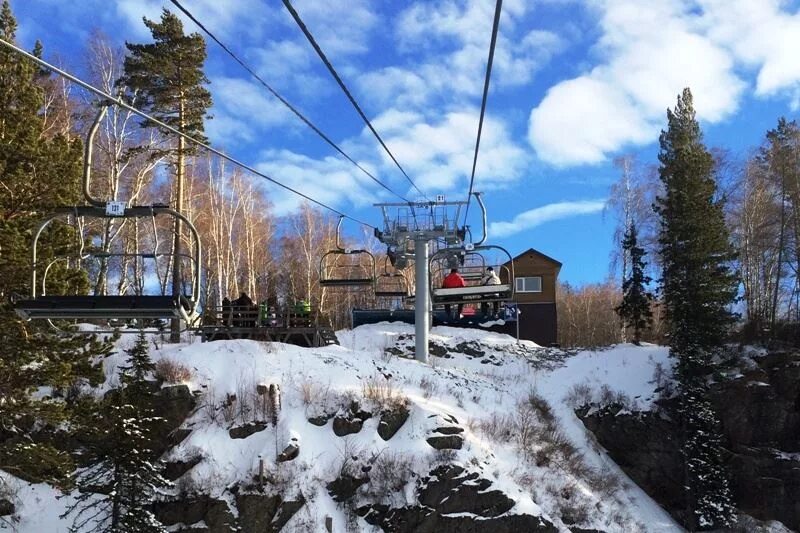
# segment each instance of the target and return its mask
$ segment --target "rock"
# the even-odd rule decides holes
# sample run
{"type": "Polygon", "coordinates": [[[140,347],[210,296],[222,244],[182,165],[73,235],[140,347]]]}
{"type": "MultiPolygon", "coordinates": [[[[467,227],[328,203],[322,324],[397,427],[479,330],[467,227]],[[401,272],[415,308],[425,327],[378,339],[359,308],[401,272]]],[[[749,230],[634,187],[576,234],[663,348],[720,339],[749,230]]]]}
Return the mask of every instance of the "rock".
{"type": "Polygon", "coordinates": [[[169,447],[173,447],[178,445],[184,440],[191,434],[192,430],[187,428],[179,428],[174,430],[170,433],[168,437],[168,441],[169,447]]]}
{"type": "Polygon", "coordinates": [[[231,512],[228,506],[227,502],[219,500],[212,500],[205,515],[204,520],[208,527],[209,533],[226,533],[238,531],[238,529],[235,516],[231,512]]]}
{"type": "Polygon", "coordinates": [[[328,420],[334,416],[332,415],[325,414],[317,416],[309,417],[308,419],[309,423],[319,427],[323,426],[327,424],[328,420]]]}
{"type": "Polygon", "coordinates": [[[341,437],[360,432],[365,421],[373,416],[370,412],[362,410],[358,402],[353,401],[346,412],[335,416],[333,422],[333,430],[336,435],[341,437]]]}
{"type": "Polygon", "coordinates": [[[432,436],[427,438],[426,441],[429,445],[438,450],[449,449],[462,449],[464,439],[459,435],[448,435],[446,436],[432,436]]]}
{"type": "MultiPolygon", "coordinates": [[[[757,519],[767,521],[776,520],[795,530],[800,529],[800,462],[796,455],[800,450],[800,353],[774,352],[754,360],[757,366],[744,371],[735,378],[716,381],[711,387],[711,399],[720,422],[733,495],[739,509],[757,519]]],[[[679,521],[684,521],[683,470],[679,421],[676,400],[659,401],[660,412],[626,413],[613,407],[590,411],[588,407],[575,411],[586,427],[594,433],[598,441],[630,477],[673,515],[679,521]]]]}
{"type": "Polygon", "coordinates": [[[16,510],[15,505],[9,500],[4,498],[0,498],[0,516],[8,516],[14,514],[16,510]]]}
{"type": "MultiPolygon", "coordinates": [[[[305,500],[302,494],[295,500],[291,500],[283,501],[278,509],[278,512],[272,520],[273,531],[277,532],[282,531],[284,527],[289,521],[305,504],[305,500]]],[[[244,531],[249,531],[245,529],[244,531]]]]}
{"type": "Polygon", "coordinates": [[[179,478],[203,460],[204,459],[200,454],[185,461],[181,460],[169,461],[165,463],[163,474],[166,479],[173,481],[179,478]]]}
{"type": "Polygon", "coordinates": [[[245,531],[266,531],[270,528],[270,524],[281,502],[280,495],[242,494],[238,494],[235,499],[237,510],[239,515],[238,524],[241,529],[245,531]]]}
{"type": "Polygon", "coordinates": [[[521,514],[506,514],[514,506],[514,502],[499,490],[488,490],[492,485],[491,481],[480,478],[477,472],[468,473],[463,467],[455,465],[442,465],[418,482],[417,491],[419,505],[391,508],[384,504],[375,503],[357,508],[356,512],[368,523],[379,527],[387,532],[408,533],[443,533],[447,532],[486,533],[505,533],[528,532],[555,533],[559,530],[544,518],[521,514]]]}
{"type": "Polygon", "coordinates": [[[445,427],[440,427],[435,429],[434,432],[440,433],[446,435],[453,435],[463,433],[464,429],[460,427],[456,426],[447,426],[445,427]]]}
{"type": "Polygon", "coordinates": [[[293,460],[299,455],[300,448],[299,444],[295,442],[296,443],[291,443],[278,455],[277,460],[279,462],[285,462],[293,460]]]}
{"type": "Polygon", "coordinates": [[[266,394],[268,390],[268,385],[266,384],[260,383],[256,385],[256,391],[258,395],[262,395],[262,396],[266,394]]]}
{"type": "Polygon", "coordinates": [[[353,419],[338,416],[333,419],[333,430],[335,434],[340,437],[360,432],[363,426],[363,420],[357,418],[353,419]]]}
{"type": "Polygon", "coordinates": [[[485,355],[485,351],[480,349],[480,344],[476,342],[468,342],[464,341],[456,345],[452,350],[454,352],[462,353],[472,358],[482,357],[485,355]]]}
{"type": "Polygon", "coordinates": [[[257,422],[235,427],[229,430],[229,434],[232,439],[243,439],[248,437],[255,433],[265,430],[267,428],[267,424],[264,422],[257,422]]]}
{"type": "Polygon", "coordinates": [[[348,500],[354,496],[359,487],[365,484],[369,481],[369,477],[358,478],[345,474],[331,482],[326,486],[329,493],[336,502],[343,502],[348,500]]]}
{"type": "Polygon", "coordinates": [[[381,411],[380,418],[377,431],[380,437],[385,441],[390,440],[404,424],[408,418],[410,414],[409,408],[406,404],[402,404],[394,409],[381,411]]]}
{"type": "Polygon", "coordinates": [[[477,472],[467,473],[462,467],[454,465],[443,465],[433,470],[428,477],[422,479],[418,492],[420,503],[433,508],[442,513],[469,513],[485,517],[499,516],[512,508],[516,503],[499,490],[488,491],[492,484],[488,479],[480,479],[477,472]]]}
{"type": "Polygon", "coordinates": [[[448,355],[448,351],[446,347],[438,344],[434,342],[429,342],[429,354],[433,356],[439,357],[443,357],[448,355]]]}
{"type": "Polygon", "coordinates": [[[158,393],[159,399],[157,400],[158,408],[158,414],[166,419],[170,431],[180,426],[186,418],[194,409],[196,405],[196,400],[187,385],[175,385],[161,388],[158,393]]]}

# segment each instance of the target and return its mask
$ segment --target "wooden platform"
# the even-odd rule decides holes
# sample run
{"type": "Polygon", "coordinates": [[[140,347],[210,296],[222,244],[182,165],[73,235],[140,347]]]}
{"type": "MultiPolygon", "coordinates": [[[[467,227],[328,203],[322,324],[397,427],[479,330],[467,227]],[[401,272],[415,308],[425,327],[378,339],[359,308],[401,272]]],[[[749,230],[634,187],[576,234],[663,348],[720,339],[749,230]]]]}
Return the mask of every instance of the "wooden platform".
{"type": "Polygon", "coordinates": [[[220,340],[243,339],[272,342],[279,342],[307,347],[320,347],[339,343],[333,330],[328,327],[313,326],[305,327],[271,327],[267,326],[245,327],[240,327],[216,325],[204,325],[197,330],[202,342],[208,342],[220,340]]]}

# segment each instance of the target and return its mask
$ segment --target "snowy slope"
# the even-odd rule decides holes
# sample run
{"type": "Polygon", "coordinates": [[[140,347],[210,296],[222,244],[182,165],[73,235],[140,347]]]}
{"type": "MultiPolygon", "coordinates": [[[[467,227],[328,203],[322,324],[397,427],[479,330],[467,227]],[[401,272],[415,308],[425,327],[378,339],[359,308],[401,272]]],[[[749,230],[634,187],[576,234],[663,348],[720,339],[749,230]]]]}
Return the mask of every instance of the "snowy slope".
{"type": "MultiPolygon", "coordinates": [[[[407,471],[407,484],[391,494],[377,494],[383,503],[395,506],[415,504],[414,480],[429,473],[432,467],[447,461],[477,472],[516,502],[508,514],[541,515],[565,532],[567,510],[577,526],[612,531],[681,531],[671,518],[629,480],[592,441],[572,411],[576,384],[583,395],[623,393],[640,408],[648,406],[655,388],[654,370],[659,364],[668,368],[666,348],[623,345],[601,352],[581,352],[571,356],[484,331],[440,327],[432,329],[431,340],[441,357],[432,357],[430,366],[406,357],[413,344],[413,326],[395,323],[365,326],[337,333],[342,346],[307,348],[242,340],[162,346],[151,353],[155,360],[169,359],[193,370],[186,384],[200,394],[199,406],[183,425],[193,431],[164,458],[170,460],[203,459],[177,482],[178,490],[198,490],[232,502],[230,487],[252,483],[258,473],[259,458],[264,459],[266,475],[283,490],[285,498],[301,493],[307,502],[287,524],[286,531],[323,531],[324,516],[332,516],[334,524],[351,524],[364,531],[378,530],[360,518],[348,516],[346,506],[334,501],[324,486],[342,472],[352,457],[371,459],[390,456],[407,471]],[[581,454],[581,467],[542,457],[546,448],[534,440],[523,447],[515,425],[533,392],[551,405],[553,423],[581,454]],[[279,385],[282,392],[278,423],[244,438],[232,439],[228,429],[264,419],[263,397],[255,392],[259,385],[279,385]],[[355,399],[363,409],[374,414],[357,434],[335,437],[330,419],[322,427],[308,422],[310,418],[344,413],[355,399]],[[385,442],[377,433],[380,408],[388,403],[407,401],[411,416],[391,439],[385,442]],[[435,428],[450,424],[463,428],[464,446],[455,452],[438,452],[425,441],[435,428]],[[291,462],[275,463],[276,456],[290,443],[300,444],[300,455],[291,462]],[[592,471],[593,481],[581,474],[592,471]]],[[[16,489],[19,520],[12,528],[22,532],[66,531],[70,522],[57,518],[69,501],[48,487],[31,485],[5,477],[16,489]]],[[[102,391],[116,384],[116,369],[125,356],[116,354],[104,361],[107,379],[102,391]]],[[[365,488],[356,498],[362,501],[377,497],[365,488]]],[[[120,348],[133,340],[122,338],[120,348]]]]}

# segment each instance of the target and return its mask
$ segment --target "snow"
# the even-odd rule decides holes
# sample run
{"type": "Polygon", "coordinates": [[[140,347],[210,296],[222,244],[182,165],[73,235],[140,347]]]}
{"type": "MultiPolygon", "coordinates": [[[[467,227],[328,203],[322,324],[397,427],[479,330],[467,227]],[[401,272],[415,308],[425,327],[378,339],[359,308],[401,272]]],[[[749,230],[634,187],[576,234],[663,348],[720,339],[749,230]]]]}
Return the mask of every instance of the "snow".
{"type": "MultiPolygon", "coordinates": [[[[573,412],[574,388],[579,385],[594,399],[612,393],[627,398],[640,409],[649,409],[660,381],[653,376],[670,367],[666,347],[622,345],[601,351],[586,351],[570,356],[485,330],[438,327],[432,329],[430,341],[447,347],[450,357],[432,357],[430,366],[386,352],[389,347],[414,347],[413,326],[400,323],[384,323],[336,333],[342,345],[314,348],[242,340],[168,345],[152,335],[153,360],[168,359],[193,369],[187,385],[202,394],[198,408],[184,424],[193,431],[166,459],[187,459],[201,454],[204,459],[178,482],[208,491],[212,496],[231,499],[227,488],[236,483],[251,483],[258,473],[259,457],[264,460],[268,477],[285,486],[285,498],[302,492],[308,503],[287,525],[288,531],[320,530],[325,516],[333,516],[335,523],[345,523],[342,506],[333,501],[324,488],[349,456],[376,458],[389,453],[408,458],[412,472],[425,476],[441,457],[425,440],[437,426],[450,425],[446,417],[454,416],[463,430],[464,445],[451,460],[493,482],[491,490],[500,489],[517,502],[509,513],[543,515],[567,532],[560,518],[558,490],[573,486],[585,503],[601,507],[582,526],[610,531],[629,531],[634,523],[652,532],[682,531],[672,519],[622,472],[595,443],[573,412]],[[579,449],[588,465],[622,482],[611,501],[593,492],[588,483],[558,465],[529,466],[512,443],[492,441],[480,428],[482,421],[508,416],[533,390],[550,404],[560,430],[579,449]],[[238,405],[259,400],[254,388],[259,384],[279,384],[282,392],[279,424],[241,439],[232,439],[227,431],[243,421],[233,422],[220,406],[231,395],[236,395],[238,405]],[[392,439],[385,443],[377,433],[379,406],[363,397],[369,385],[381,387],[390,395],[408,397],[410,417],[392,439]],[[331,419],[321,428],[310,423],[307,418],[345,408],[353,398],[376,415],[365,421],[362,431],[342,438],[334,436],[331,419]],[[274,459],[293,439],[300,444],[300,456],[292,462],[276,464],[274,459]],[[469,357],[454,350],[465,342],[484,351],[483,356],[469,357]],[[525,483],[525,475],[534,476],[537,483],[525,483]]],[[[70,500],[46,485],[32,485],[3,474],[15,488],[20,521],[13,526],[20,532],[67,531],[70,522],[58,518],[70,500]]],[[[103,361],[107,381],[95,391],[98,395],[119,383],[116,374],[126,355],[121,351],[133,342],[133,336],[122,336],[116,353],[103,361]]],[[[392,495],[394,505],[414,504],[413,478],[399,493],[392,495]]],[[[375,530],[359,518],[359,527],[366,531],[375,530]]]]}

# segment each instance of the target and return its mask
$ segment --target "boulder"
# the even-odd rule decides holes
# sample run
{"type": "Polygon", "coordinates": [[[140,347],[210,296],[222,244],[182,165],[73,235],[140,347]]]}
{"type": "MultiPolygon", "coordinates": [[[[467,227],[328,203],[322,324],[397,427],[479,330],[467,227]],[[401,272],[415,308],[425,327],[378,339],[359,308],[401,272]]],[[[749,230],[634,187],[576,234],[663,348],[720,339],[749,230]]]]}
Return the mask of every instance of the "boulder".
{"type": "Polygon", "coordinates": [[[298,457],[300,450],[300,445],[296,442],[292,442],[278,455],[277,460],[279,462],[285,462],[293,460],[298,457]]]}
{"type": "Polygon", "coordinates": [[[202,455],[198,455],[185,460],[177,460],[165,462],[163,474],[166,479],[173,481],[179,478],[203,460],[202,455]]]}
{"type": "Polygon", "coordinates": [[[366,476],[359,478],[350,475],[344,474],[338,478],[331,482],[326,486],[334,501],[339,502],[343,502],[348,500],[354,496],[359,487],[369,482],[369,478],[366,476]]]}
{"type": "Polygon", "coordinates": [[[250,436],[255,433],[265,430],[267,428],[267,424],[264,422],[256,422],[232,428],[229,430],[229,434],[232,439],[244,439],[250,436]]]}
{"type": "Polygon", "coordinates": [[[296,512],[305,504],[305,500],[301,494],[296,500],[284,501],[280,495],[248,494],[238,494],[236,498],[236,504],[239,515],[238,524],[241,531],[246,532],[255,532],[280,531],[296,512]]]}
{"type": "Polygon", "coordinates": [[[0,516],[6,516],[13,515],[16,509],[14,504],[9,500],[4,498],[0,498],[0,516]]]}
{"type": "Polygon", "coordinates": [[[380,437],[385,441],[390,440],[404,424],[409,417],[410,413],[408,406],[405,404],[399,404],[396,408],[385,410],[380,413],[380,419],[377,430],[380,437]]]}
{"type": "Polygon", "coordinates": [[[430,446],[438,450],[451,449],[461,449],[464,441],[463,437],[459,435],[446,435],[444,436],[432,436],[427,438],[426,441],[430,446]]]}

